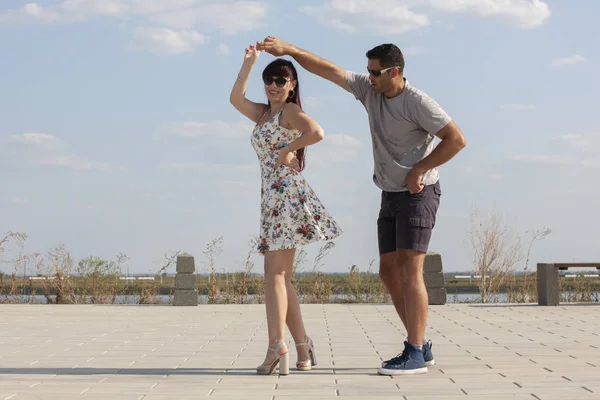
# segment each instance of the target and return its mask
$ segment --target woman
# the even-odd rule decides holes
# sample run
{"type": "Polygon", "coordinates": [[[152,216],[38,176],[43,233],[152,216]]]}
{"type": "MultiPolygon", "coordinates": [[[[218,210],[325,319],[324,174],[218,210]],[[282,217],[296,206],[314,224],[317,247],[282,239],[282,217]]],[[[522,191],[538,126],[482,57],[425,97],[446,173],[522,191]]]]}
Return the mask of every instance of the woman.
{"type": "Polygon", "coordinates": [[[289,371],[289,356],[284,337],[286,323],[294,339],[298,356],[297,369],[303,371],[311,370],[316,363],[314,345],[306,333],[296,292],[291,283],[292,266],[296,247],[317,241],[330,240],[340,235],[342,231],[321,203],[300,172],[304,169],[305,148],[322,140],[324,136],[322,128],[302,111],[297,72],[291,61],[277,59],[268,65],[262,73],[268,104],[255,103],[245,98],[248,77],[260,53],[252,44],[246,51],[244,61],[231,92],[230,101],[233,106],[256,124],[251,136],[251,143],[258,156],[262,177],[261,200],[261,223],[259,251],[264,257],[265,282],[264,283],[269,345],[265,360],[257,369],[257,374],[273,374],[279,363],[279,375],[287,375],[289,371]]]}

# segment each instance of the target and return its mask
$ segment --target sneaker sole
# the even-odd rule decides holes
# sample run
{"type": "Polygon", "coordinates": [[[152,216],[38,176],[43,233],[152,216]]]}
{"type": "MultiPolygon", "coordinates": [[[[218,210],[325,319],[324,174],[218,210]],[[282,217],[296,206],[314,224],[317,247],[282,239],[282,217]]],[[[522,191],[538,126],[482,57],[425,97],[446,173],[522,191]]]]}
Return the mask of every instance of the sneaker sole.
{"type": "MultiPolygon", "coordinates": [[[[430,360],[432,361],[427,361],[425,362],[425,366],[434,366],[435,364],[435,360],[430,360]]],[[[386,364],[387,363],[383,362],[381,364],[381,368],[384,368],[386,364]]]]}
{"type": "Polygon", "coordinates": [[[428,371],[427,367],[423,367],[423,368],[412,369],[408,370],[393,370],[382,368],[378,370],[378,374],[383,375],[389,376],[392,375],[409,375],[427,373],[428,371]]]}

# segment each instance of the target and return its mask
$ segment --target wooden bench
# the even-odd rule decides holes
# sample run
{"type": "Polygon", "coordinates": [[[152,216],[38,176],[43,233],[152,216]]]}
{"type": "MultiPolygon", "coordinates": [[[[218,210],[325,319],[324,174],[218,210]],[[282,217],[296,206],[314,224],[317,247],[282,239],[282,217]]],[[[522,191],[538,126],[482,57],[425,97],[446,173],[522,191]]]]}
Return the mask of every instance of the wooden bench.
{"type": "Polygon", "coordinates": [[[595,268],[600,270],[600,263],[537,263],[537,283],[538,305],[549,306],[558,306],[560,301],[560,297],[559,270],[566,270],[569,268],[595,268]]]}

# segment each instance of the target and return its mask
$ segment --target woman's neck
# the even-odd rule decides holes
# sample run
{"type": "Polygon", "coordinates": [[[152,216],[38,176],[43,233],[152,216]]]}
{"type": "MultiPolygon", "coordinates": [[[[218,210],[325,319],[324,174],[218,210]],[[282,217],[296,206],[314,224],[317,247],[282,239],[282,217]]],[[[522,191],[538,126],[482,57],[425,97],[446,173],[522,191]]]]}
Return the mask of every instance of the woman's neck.
{"type": "Polygon", "coordinates": [[[275,110],[279,111],[284,105],[285,107],[286,102],[285,101],[283,102],[272,102],[270,103],[270,107],[272,111],[275,110]]]}

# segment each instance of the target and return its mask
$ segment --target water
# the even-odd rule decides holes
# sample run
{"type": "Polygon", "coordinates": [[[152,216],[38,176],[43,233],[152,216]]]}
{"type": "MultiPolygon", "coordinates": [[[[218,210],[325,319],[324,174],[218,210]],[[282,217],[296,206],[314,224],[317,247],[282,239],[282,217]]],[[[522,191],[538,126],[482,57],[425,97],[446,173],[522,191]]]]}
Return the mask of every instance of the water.
{"type": "MultiPolygon", "coordinates": [[[[479,294],[447,294],[447,304],[468,303],[477,303],[481,302],[481,298],[479,294]]],[[[10,297],[21,303],[46,304],[47,302],[45,296],[41,295],[32,296],[28,295],[18,295],[10,297]]],[[[138,296],[117,296],[115,304],[138,304],[138,296]]],[[[172,298],[167,295],[158,295],[154,297],[158,302],[158,304],[168,304],[172,302],[172,298]]],[[[342,295],[332,296],[332,302],[336,300],[340,302],[348,299],[348,296],[342,295]]],[[[494,301],[502,303],[507,301],[507,295],[501,295],[494,301]]],[[[208,296],[204,295],[199,296],[201,303],[208,303],[208,296]]],[[[249,296],[250,301],[252,301],[252,296],[249,296]]],[[[52,300],[56,297],[51,296],[52,300]]],[[[0,296],[0,302],[2,299],[0,296]]]]}
{"type": "MultiPolygon", "coordinates": [[[[447,294],[447,304],[474,303],[481,303],[481,296],[477,293],[463,293],[459,294],[447,294]]],[[[20,303],[47,304],[45,296],[41,295],[32,296],[28,295],[19,295],[10,297],[20,303]]],[[[116,300],[115,304],[120,304],[124,305],[129,304],[138,304],[139,296],[116,296],[116,300]]],[[[165,295],[158,295],[152,298],[160,304],[164,305],[172,303],[172,297],[165,295]]],[[[489,303],[508,303],[508,294],[498,294],[491,299],[489,303]]],[[[336,295],[331,297],[331,302],[343,302],[349,298],[347,295],[336,295]]],[[[199,298],[201,303],[208,303],[208,296],[202,294],[199,298]]],[[[561,301],[567,302],[568,293],[563,293],[561,301]]],[[[592,294],[595,296],[595,301],[599,301],[600,297],[600,292],[592,294]]],[[[248,296],[250,303],[253,299],[253,296],[248,296]]],[[[0,296],[0,302],[5,298],[0,296]]],[[[50,297],[54,300],[54,295],[50,297]]]]}

